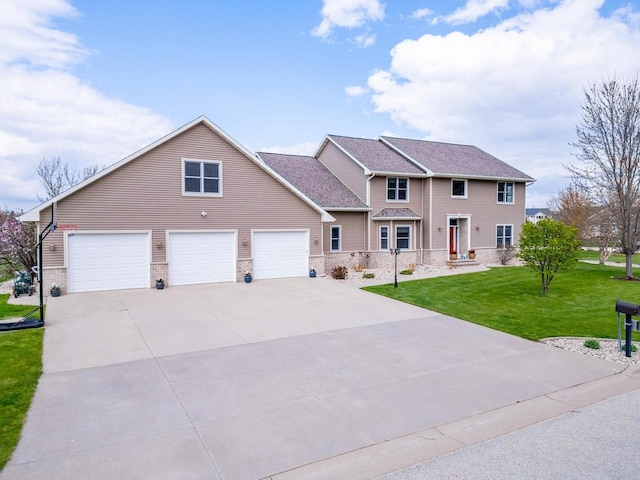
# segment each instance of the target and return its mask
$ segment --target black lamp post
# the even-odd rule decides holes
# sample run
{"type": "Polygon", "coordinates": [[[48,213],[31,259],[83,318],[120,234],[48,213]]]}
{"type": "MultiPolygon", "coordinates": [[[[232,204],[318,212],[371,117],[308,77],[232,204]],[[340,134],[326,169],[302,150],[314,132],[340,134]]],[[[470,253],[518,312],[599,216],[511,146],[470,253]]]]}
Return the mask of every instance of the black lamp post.
{"type": "Polygon", "coordinates": [[[395,259],[394,280],[394,288],[398,288],[397,265],[397,257],[400,252],[400,248],[392,248],[389,250],[392,255],[394,255],[395,259]]]}

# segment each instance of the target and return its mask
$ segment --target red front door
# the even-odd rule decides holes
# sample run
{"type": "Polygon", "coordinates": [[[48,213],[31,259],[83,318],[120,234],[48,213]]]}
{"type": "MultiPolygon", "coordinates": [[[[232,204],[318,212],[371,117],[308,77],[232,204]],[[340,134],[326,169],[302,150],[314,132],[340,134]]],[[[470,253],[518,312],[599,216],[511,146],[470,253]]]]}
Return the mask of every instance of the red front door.
{"type": "Polygon", "coordinates": [[[449,231],[449,254],[458,253],[458,226],[450,226],[449,231]]]}

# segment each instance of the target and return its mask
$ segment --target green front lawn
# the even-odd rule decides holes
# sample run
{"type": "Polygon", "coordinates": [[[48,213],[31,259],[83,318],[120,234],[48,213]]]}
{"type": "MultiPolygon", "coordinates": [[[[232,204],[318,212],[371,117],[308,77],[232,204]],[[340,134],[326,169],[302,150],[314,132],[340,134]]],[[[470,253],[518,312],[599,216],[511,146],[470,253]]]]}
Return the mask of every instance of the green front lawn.
{"type": "MultiPolygon", "coordinates": [[[[18,305],[8,304],[7,301],[11,295],[7,294],[0,294],[0,320],[5,319],[17,317],[21,317],[27,314],[36,308],[35,306],[31,305],[18,305]]],[[[34,318],[39,318],[39,314],[38,312],[34,318]]]]}
{"type": "MultiPolygon", "coordinates": [[[[619,281],[611,278],[623,276],[624,268],[580,263],[575,271],[559,275],[552,280],[547,296],[541,296],[540,278],[530,269],[523,267],[509,267],[493,268],[488,271],[448,276],[400,283],[397,289],[390,285],[366,287],[366,290],[508,333],[535,340],[547,337],[565,336],[617,338],[617,315],[615,311],[615,302],[618,297],[629,302],[640,303],[640,282],[619,281]]],[[[640,339],[640,335],[634,333],[634,338],[640,339]]]]}
{"type": "MultiPolygon", "coordinates": [[[[0,470],[5,466],[17,444],[25,417],[42,371],[42,349],[43,329],[28,329],[30,330],[13,331],[0,333],[0,470]]],[[[5,297],[0,302],[0,309],[7,307],[5,297]]]]}
{"type": "MultiPolygon", "coordinates": [[[[596,261],[599,261],[599,252],[592,250],[581,250],[579,257],[580,259],[596,261]]],[[[608,262],[613,262],[625,264],[626,260],[626,256],[620,253],[616,253],[609,257],[608,262]]],[[[640,254],[635,254],[632,256],[634,265],[640,262],[640,254]]]]}

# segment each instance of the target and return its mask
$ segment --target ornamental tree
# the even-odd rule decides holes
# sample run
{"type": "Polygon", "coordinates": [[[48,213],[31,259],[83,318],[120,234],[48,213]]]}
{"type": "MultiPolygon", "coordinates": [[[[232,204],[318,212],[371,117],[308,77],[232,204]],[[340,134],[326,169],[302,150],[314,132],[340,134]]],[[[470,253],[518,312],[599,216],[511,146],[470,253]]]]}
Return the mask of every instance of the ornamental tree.
{"type": "Polygon", "coordinates": [[[540,275],[542,287],[542,295],[546,294],[550,284],[556,274],[570,270],[576,266],[578,257],[579,242],[576,237],[577,230],[559,221],[551,219],[544,219],[535,224],[531,223],[524,223],[520,237],[519,251],[517,255],[527,266],[540,275]]]}
{"type": "Polygon", "coordinates": [[[33,266],[37,265],[36,254],[36,242],[35,225],[31,223],[22,223],[13,215],[8,215],[0,227],[0,265],[11,271],[27,270],[31,275],[33,266]]]}
{"type": "Polygon", "coordinates": [[[582,109],[582,122],[576,127],[577,141],[573,144],[578,150],[577,157],[580,162],[569,167],[575,178],[593,198],[594,205],[599,206],[613,222],[620,250],[626,257],[626,278],[633,279],[633,261],[632,256],[640,247],[640,80],[637,76],[627,80],[614,77],[597,84],[592,84],[585,92],[585,99],[582,109]]]}

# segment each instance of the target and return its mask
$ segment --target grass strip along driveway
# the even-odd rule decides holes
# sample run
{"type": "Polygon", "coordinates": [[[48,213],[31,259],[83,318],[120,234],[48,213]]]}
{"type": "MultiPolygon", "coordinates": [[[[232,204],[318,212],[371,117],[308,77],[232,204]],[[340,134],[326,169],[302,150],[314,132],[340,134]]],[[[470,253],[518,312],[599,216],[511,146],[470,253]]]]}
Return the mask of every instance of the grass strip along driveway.
{"type": "MultiPolygon", "coordinates": [[[[4,332],[0,334],[0,471],[9,459],[18,441],[24,420],[37,386],[38,380],[42,372],[42,351],[43,329],[32,329],[4,332]]],[[[7,305],[8,295],[0,295],[0,319],[22,316],[32,310],[32,306],[7,305]]]]}
{"type": "MultiPolygon", "coordinates": [[[[580,263],[574,271],[562,274],[553,279],[546,296],[542,296],[539,276],[526,267],[496,267],[488,271],[405,282],[400,283],[397,289],[390,285],[366,287],[365,290],[528,339],[537,340],[547,337],[568,336],[606,338],[618,338],[617,315],[615,311],[616,298],[635,303],[640,303],[640,282],[621,281],[614,278],[624,275],[624,268],[580,263]]],[[[633,339],[640,339],[636,332],[633,339]]]]}

